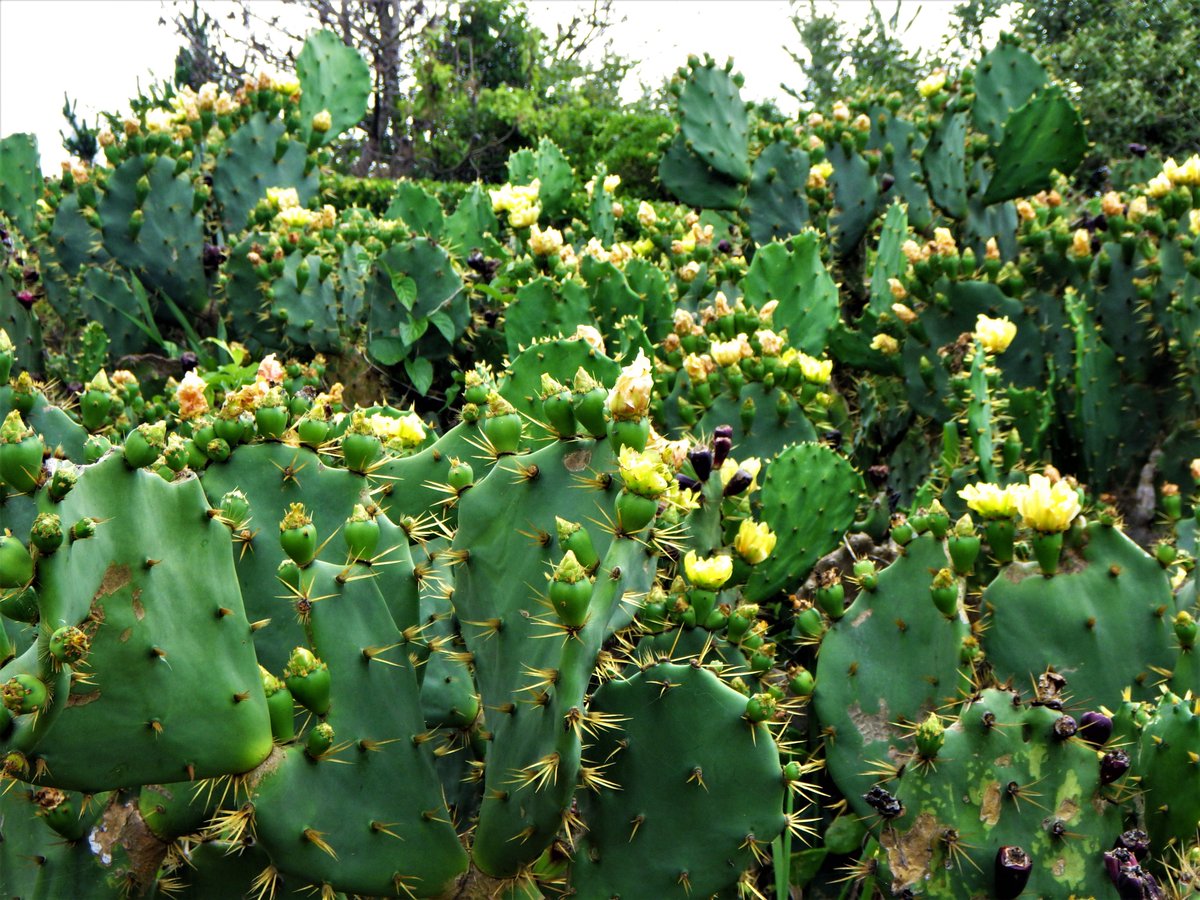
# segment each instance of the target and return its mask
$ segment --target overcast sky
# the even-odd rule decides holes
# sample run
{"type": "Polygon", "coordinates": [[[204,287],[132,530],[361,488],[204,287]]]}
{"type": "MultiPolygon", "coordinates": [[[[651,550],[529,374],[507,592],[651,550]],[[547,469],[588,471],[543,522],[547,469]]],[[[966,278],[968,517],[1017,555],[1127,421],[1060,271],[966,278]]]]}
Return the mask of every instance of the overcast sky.
{"type": "MultiPolygon", "coordinates": [[[[172,8],[158,0],[0,0],[0,136],[23,131],[38,135],[44,172],[53,172],[66,157],[58,132],[66,126],[61,113],[64,91],[76,101],[79,113],[91,120],[99,110],[123,110],[138,85],[170,77],[179,40],[171,27],[159,25],[159,18],[171,18],[172,8]]],[[[639,83],[657,84],[685,61],[688,54],[709,52],[721,62],[731,55],[746,78],[745,95],[752,99],[775,98],[788,107],[779,83],[799,86],[800,72],[783,47],[799,48],[787,1],[776,0],[616,0],[619,22],[610,31],[615,52],[642,61],[624,86],[628,94],[637,96],[639,83]]],[[[936,50],[949,22],[954,0],[926,0],[922,5],[906,0],[902,19],[917,18],[905,38],[913,44],[936,50]]],[[[551,35],[557,22],[568,20],[581,4],[568,0],[529,2],[534,23],[551,35]]],[[[870,12],[866,0],[818,4],[837,11],[849,28],[857,30],[870,12]]],[[[264,17],[279,11],[294,18],[296,10],[272,0],[254,0],[252,7],[264,17]]],[[[202,0],[201,6],[217,17],[237,7],[226,0],[202,0]]],[[[885,0],[880,7],[889,15],[894,6],[885,0]]]]}

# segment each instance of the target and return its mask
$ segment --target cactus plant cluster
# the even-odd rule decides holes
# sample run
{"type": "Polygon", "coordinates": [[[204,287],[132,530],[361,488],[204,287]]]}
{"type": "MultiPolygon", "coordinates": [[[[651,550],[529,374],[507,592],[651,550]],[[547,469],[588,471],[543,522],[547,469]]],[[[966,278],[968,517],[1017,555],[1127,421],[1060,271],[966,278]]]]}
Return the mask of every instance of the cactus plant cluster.
{"type": "Polygon", "coordinates": [[[1077,112],[1030,54],[1006,40],[959,74],[933,72],[906,97],[865,95],[784,124],[742,103],[733,69],[693,58],[677,79],[679,131],[664,149],[660,177],[688,208],[623,197],[618,172],[577,173],[552,142],[512,154],[505,186],[472,186],[449,211],[419,185],[401,182],[385,215],[322,204],[316,188],[326,146],[361,115],[369,85],[357,54],[320,32],[297,58],[297,74],[256,78],[237,93],[153,91],[102,139],[107,165],[75,165],[43,184],[34,145],[18,134],[0,144],[0,304],[0,892],[13,896],[783,897],[788,895],[1188,897],[1200,890],[1200,680],[1195,563],[1200,488],[1193,359],[1200,158],[1175,164],[1126,194],[1074,195],[1065,180],[1087,147],[1077,112]],[[60,338],[54,315],[99,323],[60,338]],[[139,368],[149,347],[174,358],[139,368]],[[77,382],[65,394],[48,369],[77,382]]]}

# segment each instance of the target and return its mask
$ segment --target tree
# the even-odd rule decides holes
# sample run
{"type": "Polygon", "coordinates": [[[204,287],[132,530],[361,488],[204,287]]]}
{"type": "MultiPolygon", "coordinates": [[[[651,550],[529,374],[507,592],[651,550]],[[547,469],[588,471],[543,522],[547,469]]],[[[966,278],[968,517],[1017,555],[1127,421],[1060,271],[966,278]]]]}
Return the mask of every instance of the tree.
{"type": "Polygon", "coordinates": [[[1015,28],[1056,76],[1079,86],[1074,98],[1088,123],[1088,137],[1095,142],[1094,158],[1100,161],[1127,156],[1129,144],[1142,144],[1164,156],[1181,156],[1200,151],[1200,69],[1196,55],[1200,42],[1200,0],[1160,0],[1154,3],[1111,3],[1106,0],[1041,0],[1023,3],[1015,18],[1015,28]]]}

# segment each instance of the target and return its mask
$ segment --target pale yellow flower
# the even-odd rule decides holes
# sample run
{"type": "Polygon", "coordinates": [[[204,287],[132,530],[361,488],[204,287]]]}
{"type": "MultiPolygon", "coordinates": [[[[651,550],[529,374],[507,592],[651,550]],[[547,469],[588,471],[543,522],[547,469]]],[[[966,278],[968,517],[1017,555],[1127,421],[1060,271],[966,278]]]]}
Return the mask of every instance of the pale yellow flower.
{"type": "Polygon", "coordinates": [[[297,189],[293,187],[269,187],[266,191],[266,198],[271,205],[278,210],[300,207],[300,200],[298,194],[297,189]]]}
{"type": "Polygon", "coordinates": [[[710,347],[710,356],[716,364],[725,367],[736,365],[742,358],[742,343],[735,339],[727,342],[713,341],[710,347]]]}
{"type": "Polygon", "coordinates": [[[256,374],[256,380],[261,380],[273,385],[281,383],[286,376],[285,368],[277,361],[276,354],[272,353],[262,359],[258,367],[256,374]]]}
{"type": "Polygon", "coordinates": [[[705,381],[709,373],[714,370],[715,364],[711,357],[706,354],[700,355],[690,353],[683,359],[683,366],[693,384],[705,381]]]}
{"type": "Polygon", "coordinates": [[[1160,198],[1172,191],[1173,185],[1169,177],[1164,173],[1159,173],[1149,180],[1146,187],[1146,194],[1152,198],[1160,198]]]}
{"type": "Polygon", "coordinates": [[[802,374],[805,380],[811,383],[821,385],[828,383],[831,377],[833,362],[827,359],[817,359],[801,351],[797,351],[796,356],[800,366],[802,374]]]}
{"type": "Polygon", "coordinates": [[[1193,234],[1200,234],[1200,209],[1191,209],[1189,212],[1189,227],[1193,234]]]}
{"type": "Polygon", "coordinates": [[[1148,214],[1149,208],[1146,196],[1137,196],[1130,201],[1128,208],[1127,215],[1130,221],[1135,223],[1139,221],[1148,214]]]}
{"type": "Polygon", "coordinates": [[[528,227],[536,223],[541,214],[541,210],[540,206],[534,205],[511,210],[509,213],[509,225],[515,229],[528,227]]]}
{"type": "Polygon", "coordinates": [[[563,245],[563,237],[561,232],[554,228],[548,228],[543,232],[536,224],[532,224],[529,238],[531,251],[537,256],[548,256],[556,253],[563,245]]]}
{"type": "Polygon", "coordinates": [[[896,318],[904,324],[911,324],[919,319],[918,314],[908,306],[902,303],[894,303],[891,307],[891,311],[896,318]]]}
{"type": "Polygon", "coordinates": [[[1109,191],[1101,197],[1101,210],[1107,216],[1118,216],[1124,213],[1125,206],[1123,201],[1118,193],[1114,191],[1109,191]]]}
{"type": "Polygon", "coordinates": [[[1017,494],[1017,507],[1022,517],[1023,524],[1038,531],[1046,533],[1066,531],[1081,509],[1078,494],[1065,479],[1052,484],[1045,475],[1035,474],[1030,476],[1029,483],[1017,494]]]}
{"type": "Polygon", "coordinates": [[[1036,211],[1031,203],[1028,200],[1022,199],[1017,201],[1016,208],[1019,218],[1026,221],[1032,220],[1036,218],[1036,211]]]}
{"type": "Polygon", "coordinates": [[[641,201],[637,211],[637,218],[640,225],[646,229],[657,223],[657,215],[652,205],[646,201],[641,201]]]}
{"type": "Polygon", "coordinates": [[[688,551],[684,560],[684,571],[687,578],[691,583],[702,590],[715,591],[720,589],[729,579],[732,575],[732,559],[728,556],[720,555],[707,558],[699,558],[694,551],[688,551]]]}
{"type": "Polygon", "coordinates": [[[573,339],[584,341],[591,349],[600,354],[606,354],[606,350],[603,337],[596,327],[584,324],[579,324],[572,336],[573,339]]]}
{"type": "Polygon", "coordinates": [[[998,261],[1000,258],[1000,252],[997,241],[995,237],[989,237],[985,246],[985,259],[988,260],[998,261]]]}
{"type": "Polygon", "coordinates": [[[294,206],[280,210],[275,217],[285,226],[289,228],[306,228],[319,220],[319,214],[304,207],[294,206]]]}
{"type": "Polygon", "coordinates": [[[1091,238],[1090,234],[1086,228],[1080,228],[1073,231],[1071,251],[1075,257],[1085,257],[1091,255],[1091,238]]]}
{"type": "Polygon", "coordinates": [[[700,265],[697,261],[693,260],[681,267],[678,272],[679,279],[685,283],[690,283],[695,279],[698,274],[700,269],[700,265]]]}
{"type": "Polygon", "coordinates": [[[967,502],[968,507],[985,518],[995,518],[1014,517],[1017,512],[1017,492],[1011,487],[1002,488],[993,483],[977,483],[965,486],[958,492],[958,496],[967,502]]]}
{"type": "Polygon", "coordinates": [[[894,300],[901,301],[907,298],[908,292],[903,283],[897,278],[888,278],[888,284],[889,290],[894,300]]]}
{"type": "Polygon", "coordinates": [[[900,349],[899,342],[893,336],[883,333],[878,333],[873,338],[870,345],[871,349],[877,350],[886,355],[890,356],[898,353],[900,349]]]}
{"type": "Polygon", "coordinates": [[[194,370],[186,373],[176,390],[176,398],[179,405],[179,417],[184,420],[190,420],[208,411],[209,405],[205,393],[207,386],[203,379],[194,370]]]}
{"type": "Polygon", "coordinates": [[[605,177],[603,184],[603,188],[606,193],[614,193],[621,182],[621,176],[618,174],[610,174],[605,177]]]}
{"type": "Polygon", "coordinates": [[[646,415],[653,390],[653,381],[650,362],[640,348],[638,355],[631,364],[622,369],[607,399],[607,406],[613,418],[619,420],[641,419],[646,415]]]}
{"type": "Polygon", "coordinates": [[[650,451],[640,452],[627,445],[622,445],[618,460],[619,469],[625,488],[631,493],[654,499],[666,491],[672,479],[671,472],[663,461],[661,454],[650,451]]]}
{"type": "Polygon", "coordinates": [[[918,83],[917,88],[918,94],[923,98],[928,98],[942,90],[946,84],[947,76],[945,71],[940,69],[936,69],[918,83]]]}
{"type": "Polygon", "coordinates": [[[313,115],[311,124],[314,132],[321,133],[326,133],[332,128],[332,116],[329,110],[324,109],[313,115]]]}
{"type": "Polygon", "coordinates": [[[843,100],[838,100],[833,104],[832,115],[834,121],[841,123],[845,123],[849,122],[851,114],[849,109],[843,100]]]}
{"type": "Polygon", "coordinates": [[[1018,327],[1007,317],[996,319],[980,314],[977,318],[974,338],[979,341],[987,352],[997,354],[1005,352],[1014,338],[1018,327]]]}
{"type": "Polygon", "coordinates": [[[755,332],[755,337],[758,341],[764,357],[778,357],[782,351],[784,343],[783,338],[771,330],[759,330],[755,332]]]}
{"type": "Polygon", "coordinates": [[[944,227],[935,227],[934,232],[933,250],[939,255],[951,255],[957,252],[957,246],[954,238],[950,230],[944,227]]]}
{"type": "Polygon", "coordinates": [[[733,543],[734,549],[745,561],[751,564],[758,564],[765,560],[773,550],[777,541],[777,536],[765,522],[756,523],[749,519],[744,519],[741,523],[733,543]]]}

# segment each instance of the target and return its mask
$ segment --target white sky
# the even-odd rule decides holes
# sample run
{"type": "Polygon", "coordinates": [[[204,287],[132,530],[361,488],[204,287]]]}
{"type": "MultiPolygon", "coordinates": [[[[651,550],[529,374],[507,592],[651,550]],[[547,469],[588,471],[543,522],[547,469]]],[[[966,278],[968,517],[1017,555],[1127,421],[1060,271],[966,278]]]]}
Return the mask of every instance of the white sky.
{"type": "MultiPolygon", "coordinates": [[[[91,120],[99,110],[122,110],[138,84],[172,76],[175,53],[180,42],[172,27],[158,25],[160,17],[170,18],[173,10],[156,0],[0,0],[0,136],[23,131],[38,135],[44,172],[56,171],[66,155],[58,133],[67,126],[61,114],[64,91],[71,95],[81,116],[91,120]]],[[[618,23],[610,30],[614,51],[643,62],[630,74],[625,93],[637,97],[639,83],[657,84],[686,61],[687,54],[709,52],[721,63],[731,55],[746,78],[744,96],[755,99],[774,98],[787,110],[789,100],[778,87],[781,81],[798,87],[801,73],[782,46],[800,49],[791,21],[789,2],[774,0],[616,0],[618,23]]],[[[913,45],[937,49],[949,23],[954,0],[927,0],[919,5],[909,0],[903,6],[902,19],[918,16],[905,38],[913,45]]],[[[532,20],[550,35],[556,23],[567,20],[583,5],[573,0],[530,0],[532,20]]],[[[866,0],[819,3],[838,12],[850,31],[856,31],[870,13],[866,0]]],[[[279,11],[294,17],[297,10],[272,0],[255,0],[251,7],[263,17],[279,11]]],[[[202,0],[201,6],[216,18],[236,7],[232,2],[202,0]]],[[[885,0],[879,5],[887,17],[894,4],[885,0]]]]}

